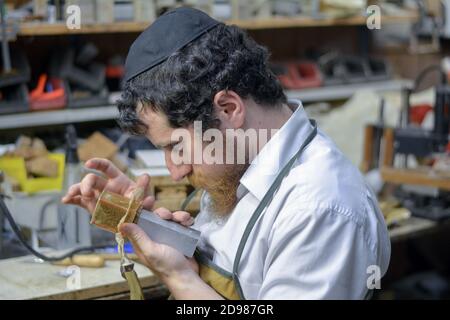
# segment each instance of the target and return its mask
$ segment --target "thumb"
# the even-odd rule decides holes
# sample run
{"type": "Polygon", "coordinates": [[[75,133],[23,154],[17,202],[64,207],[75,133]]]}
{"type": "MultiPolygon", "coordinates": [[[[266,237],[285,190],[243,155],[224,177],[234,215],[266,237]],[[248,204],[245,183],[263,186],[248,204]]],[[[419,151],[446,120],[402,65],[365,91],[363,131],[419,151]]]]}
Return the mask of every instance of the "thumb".
{"type": "Polygon", "coordinates": [[[139,226],[135,224],[131,223],[124,223],[119,226],[119,231],[132,242],[133,246],[135,246],[146,255],[153,253],[155,249],[155,244],[139,226]]]}

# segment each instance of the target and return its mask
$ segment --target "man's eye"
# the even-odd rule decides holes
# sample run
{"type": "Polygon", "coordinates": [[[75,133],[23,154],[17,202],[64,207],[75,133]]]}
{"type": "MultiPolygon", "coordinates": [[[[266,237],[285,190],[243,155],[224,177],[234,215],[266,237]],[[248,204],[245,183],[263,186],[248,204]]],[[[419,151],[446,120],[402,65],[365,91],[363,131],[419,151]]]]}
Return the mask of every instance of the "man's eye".
{"type": "Polygon", "coordinates": [[[166,148],[170,150],[171,150],[178,144],[176,143],[172,143],[166,146],[166,148]]]}
{"type": "Polygon", "coordinates": [[[177,147],[182,147],[183,143],[182,145],[182,141],[176,141],[178,142],[174,142],[170,145],[172,145],[172,147],[179,146],[177,147]]]}

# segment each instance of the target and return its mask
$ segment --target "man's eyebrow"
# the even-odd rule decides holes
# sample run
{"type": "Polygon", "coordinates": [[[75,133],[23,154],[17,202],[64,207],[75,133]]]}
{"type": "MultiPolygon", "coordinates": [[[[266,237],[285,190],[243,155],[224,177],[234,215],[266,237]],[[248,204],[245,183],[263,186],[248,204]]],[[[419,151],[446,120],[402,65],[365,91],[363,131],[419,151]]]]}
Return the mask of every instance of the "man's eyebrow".
{"type": "Polygon", "coordinates": [[[169,146],[179,144],[177,143],[181,142],[181,139],[177,140],[173,140],[172,142],[172,140],[168,142],[164,142],[156,144],[154,144],[154,146],[161,149],[169,146]]]}

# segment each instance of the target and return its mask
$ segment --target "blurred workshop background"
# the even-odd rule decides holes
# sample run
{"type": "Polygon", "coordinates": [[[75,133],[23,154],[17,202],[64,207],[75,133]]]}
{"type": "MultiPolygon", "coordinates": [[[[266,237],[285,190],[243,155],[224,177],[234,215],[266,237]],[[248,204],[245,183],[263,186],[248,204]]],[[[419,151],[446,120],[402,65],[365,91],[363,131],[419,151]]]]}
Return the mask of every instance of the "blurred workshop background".
{"type": "MultiPolygon", "coordinates": [[[[283,86],[288,97],[302,100],[307,112],[365,175],[377,193],[391,235],[392,255],[390,267],[373,299],[448,299],[450,295],[450,147],[449,139],[450,65],[450,0],[99,0],[24,0],[20,1],[1,1],[0,144],[0,187],[4,200],[20,230],[16,230],[0,213],[0,299],[58,298],[67,299],[127,299],[127,287],[119,272],[113,235],[91,226],[86,214],[60,204],[61,195],[73,181],[79,181],[84,173],[82,163],[92,157],[107,157],[132,178],[146,172],[152,176],[152,191],[159,205],[176,211],[193,188],[185,181],[175,183],[171,181],[161,153],[144,138],[123,134],[116,123],[118,112],[114,104],[123,85],[124,59],[133,40],[157,17],[169,9],[179,6],[190,6],[203,10],[219,20],[242,27],[257,41],[271,50],[271,67],[283,86]],[[14,231],[20,231],[24,241],[33,249],[43,253],[86,246],[112,245],[95,251],[98,264],[79,263],[84,277],[80,288],[67,288],[66,278],[71,275],[66,265],[57,265],[34,258],[14,231]],[[77,28],[66,8],[77,4],[81,9],[81,28],[77,28]]],[[[145,267],[136,265],[146,298],[159,299],[167,297],[167,291],[145,267]]],[[[198,208],[198,198],[188,208],[194,215],[198,208]]]]}

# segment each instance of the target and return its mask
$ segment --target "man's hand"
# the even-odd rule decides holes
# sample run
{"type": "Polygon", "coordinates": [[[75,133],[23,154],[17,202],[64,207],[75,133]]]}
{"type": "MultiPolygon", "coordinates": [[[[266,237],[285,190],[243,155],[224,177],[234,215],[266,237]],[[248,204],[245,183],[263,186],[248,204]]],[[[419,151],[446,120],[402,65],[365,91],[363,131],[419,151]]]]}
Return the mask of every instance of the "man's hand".
{"type": "MultiPolygon", "coordinates": [[[[202,281],[198,274],[198,265],[193,258],[188,259],[183,254],[169,246],[153,242],[137,224],[125,223],[119,227],[120,232],[132,242],[134,249],[140,260],[156,274],[167,286],[176,299],[221,299],[220,295],[202,281]]],[[[63,203],[81,206],[91,213],[94,211],[99,196],[104,189],[130,198],[133,191],[139,188],[143,188],[146,195],[150,180],[148,175],[140,176],[135,183],[107,159],[94,158],[86,162],[85,167],[103,172],[106,178],[91,174],[86,175],[81,182],[71,186],[67,193],[62,199],[63,203]]],[[[153,210],[163,219],[175,221],[185,226],[193,225],[194,220],[188,212],[180,211],[172,212],[164,208],[153,210]]],[[[151,211],[155,201],[152,196],[144,196],[143,207],[151,211]]]]}
{"type": "MultiPolygon", "coordinates": [[[[120,226],[119,231],[131,241],[135,252],[141,262],[149,268],[167,285],[174,281],[176,282],[185,281],[180,279],[198,278],[199,267],[194,258],[186,258],[183,254],[169,246],[156,243],[150,239],[140,227],[135,224],[125,223],[120,226]]],[[[193,224],[194,220],[188,212],[182,211],[172,212],[165,208],[159,208],[153,211],[158,214],[163,219],[177,222],[185,226],[189,226],[193,224]]]]}
{"type": "Polygon", "coordinates": [[[179,223],[185,226],[190,226],[194,223],[194,219],[188,212],[184,211],[178,211],[172,212],[169,210],[165,208],[161,207],[153,211],[157,214],[163,219],[167,220],[171,220],[179,223]]]}
{"type": "Polygon", "coordinates": [[[137,255],[141,263],[145,264],[149,268],[164,282],[169,278],[179,276],[193,272],[198,273],[198,266],[194,258],[187,258],[181,253],[172,247],[154,242],[145,233],[137,224],[125,223],[120,226],[119,231],[130,240],[137,255]]]}
{"type": "MultiPolygon", "coordinates": [[[[175,299],[223,299],[218,293],[204,282],[200,277],[198,273],[199,269],[197,262],[192,258],[187,258],[178,251],[168,246],[153,242],[138,225],[130,223],[122,223],[119,228],[120,232],[132,242],[134,249],[141,262],[151,269],[169,289],[175,299]]],[[[192,217],[186,212],[171,213],[167,209],[161,208],[154,211],[162,217],[172,215],[172,220],[178,221],[185,225],[190,225],[192,217]]]]}
{"type": "MultiPolygon", "coordinates": [[[[81,206],[91,213],[94,211],[99,196],[104,189],[127,197],[131,197],[133,191],[139,188],[143,188],[146,195],[150,180],[150,176],[146,175],[140,176],[135,183],[122,172],[110,161],[106,159],[94,158],[86,162],[85,166],[90,169],[94,169],[103,173],[106,178],[100,177],[91,173],[86,175],[81,182],[70,187],[67,193],[62,199],[63,203],[81,206]]],[[[175,274],[183,273],[187,270],[198,273],[198,266],[194,259],[188,259],[182,254],[176,250],[168,246],[156,243],[150,240],[140,227],[134,224],[125,224],[119,229],[132,243],[134,248],[142,263],[146,265],[162,278],[175,274]]],[[[185,226],[189,226],[193,224],[194,220],[188,212],[180,211],[172,212],[164,208],[160,208],[153,211],[162,218],[168,220],[172,220],[185,226]]],[[[143,203],[143,207],[148,210],[151,210],[155,202],[153,197],[149,196],[145,196],[143,203]]]]}
{"type": "Polygon", "coordinates": [[[97,170],[103,173],[106,177],[106,179],[98,176],[92,173],[87,174],[80,183],[75,184],[70,187],[66,195],[62,198],[62,202],[66,204],[72,204],[80,206],[84,208],[91,213],[94,211],[98,197],[104,189],[127,197],[131,197],[132,192],[138,188],[143,188],[145,196],[143,203],[143,207],[148,210],[152,209],[154,202],[154,197],[147,195],[147,191],[151,178],[147,175],[140,176],[135,182],[118,169],[112,162],[106,159],[94,158],[89,160],[85,163],[85,167],[97,170]]]}
{"type": "MultiPolygon", "coordinates": [[[[194,258],[189,259],[176,250],[168,246],[156,243],[151,240],[140,227],[134,224],[123,224],[120,228],[121,233],[129,239],[132,243],[133,247],[141,262],[150,268],[155,273],[163,277],[167,277],[173,273],[181,273],[188,270],[192,270],[198,273],[198,266],[194,258]]],[[[171,211],[165,208],[159,208],[153,211],[163,219],[180,223],[185,226],[189,226],[193,224],[194,220],[188,212],[182,211],[171,212],[171,211]]]]}

